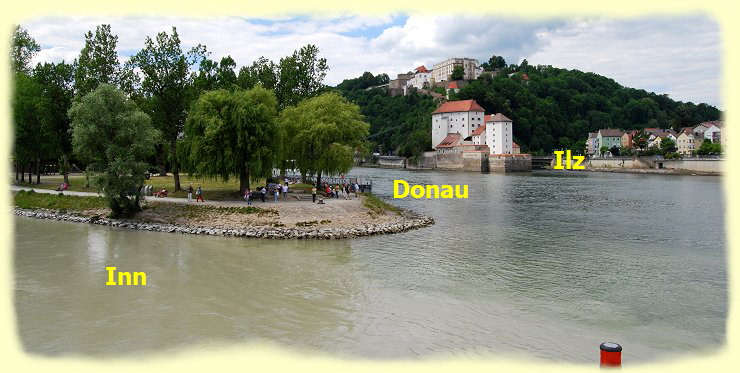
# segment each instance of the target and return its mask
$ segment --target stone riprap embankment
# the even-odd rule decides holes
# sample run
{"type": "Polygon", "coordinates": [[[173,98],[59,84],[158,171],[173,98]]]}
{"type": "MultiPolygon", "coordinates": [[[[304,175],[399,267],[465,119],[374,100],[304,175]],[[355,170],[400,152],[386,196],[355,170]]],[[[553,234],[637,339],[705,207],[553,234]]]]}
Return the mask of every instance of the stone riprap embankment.
{"type": "Polygon", "coordinates": [[[15,215],[34,218],[103,225],[124,228],[173,233],[259,238],[280,239],[338,239],[404,232],[413,229],[425,227],[434,224],[434,219],[406,210],[402,211],[399,219],[390,222],[350,227],[333,227],[329,228],[313,227],[288,227],[252,226],[244,228],[222,227],[209,227],[161,223],[144,222],[133,219],[111,219],[99,216],[87,216],[45,209],[24,209],[15,207],[12,211],[15,215]]]}

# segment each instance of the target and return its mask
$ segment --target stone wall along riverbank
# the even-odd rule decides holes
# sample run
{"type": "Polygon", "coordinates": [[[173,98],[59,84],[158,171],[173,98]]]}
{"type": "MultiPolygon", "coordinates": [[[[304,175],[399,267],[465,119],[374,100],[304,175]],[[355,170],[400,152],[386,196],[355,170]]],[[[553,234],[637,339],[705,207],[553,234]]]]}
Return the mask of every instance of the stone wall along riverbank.
{"type": "Polygon", "coordinates": [[[113,219],[97,216],[86,216],[43,209],[22,209],[17,207],[12,209],[14,215],[26,217],[102,225],[124,228],[171,233],[193,234],[277,239],[340,239],[385,234],[399,233],[432,225],[435,221],[430,217],[423,216],[408,210],[402,210],[400,219],[392,222],[343,228],[289,227],[256,226],[243,228],[229,227],[206,227],[191,225],[184,225],[144,222],[133,219],[113,219]]]}

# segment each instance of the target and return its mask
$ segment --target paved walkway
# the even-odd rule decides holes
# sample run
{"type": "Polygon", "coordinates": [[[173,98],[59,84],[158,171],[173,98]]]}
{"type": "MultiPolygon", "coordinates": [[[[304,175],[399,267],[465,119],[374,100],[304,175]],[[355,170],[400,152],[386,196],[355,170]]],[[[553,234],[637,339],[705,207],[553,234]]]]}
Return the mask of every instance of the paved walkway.
{"type": "MultiPolygon", "coordinates": [[[[285,201],[281,195],[279,202],[275,203],[272,196],[269,196],[264,203],[260,202],[259,198],[256,198],[253,203],[253,207],[274,207],[286,204],[312,204],[311,200],[303,201],[299,201],[292,197],[285,201]]],[[[192,202],[188,202],[186,198],[160,197],[147,196],[143,197],[146,201],[161,202],[168,202],[184,204],[195,203],[195,194],[192,202]]],[[[215,206],[224,206],[231,207],[236,206],[243,207],[247,205],[246,201],[211,201],[207,200],[204,202],[198,202],[196,203],[215,206]]],[[[32,190],[38,193],[57,194],[61,192],[47,189],[34,188],[11,185],[11,190],[15,191],[28,190],[32,190]]],[[[85,196],[101,196],[99,193],[89,192],[63,191],[64,195],[85,196]]],[[[324,201],[328,204],[347,203],[356,199],[353,194],[351,200],[346,200],[343,198],[325,198],[324,201]]]]}

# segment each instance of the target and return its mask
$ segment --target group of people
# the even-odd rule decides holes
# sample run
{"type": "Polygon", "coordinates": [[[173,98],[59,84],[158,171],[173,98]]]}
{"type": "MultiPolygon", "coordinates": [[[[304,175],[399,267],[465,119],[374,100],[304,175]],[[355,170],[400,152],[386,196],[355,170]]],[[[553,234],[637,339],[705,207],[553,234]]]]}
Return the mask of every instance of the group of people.
{"type": "MultiPolygon", "coordinates": [[[[203,194],[201,186],[197,186],[199,187],[195,190],[196,198],[196,202],[200,201],[204,202],[203,198],[203,194]]],[[[190,184],[187,190],[188,202],[192,202],[193,187],[190,184]]]]}
{"type": "MultiPolygon", "coordinates": [[[[247,202],[248,205],[252,205],[256,194],[258,194],[260,199],[263,204],[266,200],[266,197],[268,193],[268,189],[263,186],[258,192],[252,191],[250,187],[245,191],[243,197],[247,202]]],[[[274,195],[274,202],[277,203],[282,192],[283,199],[288,200],[288,184],[287,182],[283,184],[277,184],[271,187],[271,189],[274,195]]]]}
{"type": "MultiPolygon", "coordinates": [[[[356,198],[358,192],[361,191],[359,184],[355,183],[349,183],[345,182],[341,184],[336,184],[333,189],[328,183],[323,183],[322,189],[326,197],[331,198],[340,198],[340,195],[342,195],[344,199],[350,199],[350,193],[354,193],[356,198]]],[[[317,187],[313,187],[312,192],[313,202],[316,202],[317,187]]]]}

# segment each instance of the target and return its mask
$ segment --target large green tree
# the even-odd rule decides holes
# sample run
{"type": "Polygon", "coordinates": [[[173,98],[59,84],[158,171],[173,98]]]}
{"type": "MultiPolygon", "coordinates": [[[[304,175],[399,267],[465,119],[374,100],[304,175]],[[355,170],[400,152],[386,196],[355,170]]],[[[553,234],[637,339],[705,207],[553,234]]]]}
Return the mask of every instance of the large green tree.
{"type": "MultiPolygon", "coordinates": [[[[147,37],[145,41],[145,47],[131,58],[132,65],[140,70],[143,77],[141,84],[142,95],[146,97],[147,109],[156,127],[162,131],[166,144],[160,150],[160,154],[169,151],[169,159],[174,179],[174,191],[180,190],[179,165],[177,154],[177,137],[182,132],[187,113],[187,109],[194,98],[191,87],[193,78],[189,71],[190,67],[197,64],[206,57],[205,47],[198,45],[186,54],[182,50],[178,32],[174,26],[170,35],[165,32],[160,32],[155,39],[147,37]]],[[[164,173],[164,157],[161,157],[160,171],[164,173]]]]}
{"type": "Polygon", "coordinates": [[[74,84],[76,93],[79,97],[83,96],[92,91],[100,84],[105,84],[118,85],[120,80],[119,75],[121,70],[116,49],[118,39],[118,35],[112,35],[110,24],[102,24],[97,26],[94,34],[89,30],[85,35],[85,44],[81,51],[76,63],[74,84]]]}
{"type": "MultiPolygon", "coordinates": [[[[50,147],[54,143],[44,125],[41,114],[42,104],[42,88],[32,77],[22,73],[18,73],[14,77],[12,102],[13,120],[15,131],[13,155],[16,165],[16,169],[28,170],[28,182],[32,182],[31,173],[35,164],[38,184],[40,180],[40,164],[50,147]]],[[[26,181],[22,175],[20,181],[26,181]]]]}
{"type": "Polygon", "coordinates": [[[675,142],[671,139],[667,137],[663,138],[660,144],[660,149],[662,154],[664,155],[675,152],[677,150],[675,142]]]}
{"type": "Polygon", "coordinates": [[[276,88],[276,92],[278,99],[278,103],[281,108],[297,104],[306,98],[311,97],[319,93],[324,86],[323,81],[329,68],[326,59],[318,56],[320,52],[319,48],[314,45],[309,44],[293,52],[292,55],[282,58],[278,64],[279,76],[279,80],[276,88]]]}
{"type": "Polygon", "coordinates": [[[141,190],[145,179],[144,174],[148,167],[146,160],[154,151],[154,146],[161,134],[152,125],[149,116],[140,110],[132,100],[127,98],[123,92],[108,84],[101,84],[92,92],[75,101],[69,111],[71,121],[72,143],[75,153],[89,164],[88,169],[94,172],[92,180],[105,197],[114,217],[123,216],[130,216],[140,210],[140,202],[141,190]]]}
{"type": "Polygon", "coordinates": [[[184,163],[187,168],[197,174],[209,177],[219,177],[227,182],[232,175],[237,175],[240,181],[240,192],[244,192],[250,185],[250,180],[270,175],[276,158],[279,142],[279,129],[276,121],[277,111],[277,101],[273,92],[258,85],[248,90],[221,90],[206,92],[194,103],[186,121],[183,148],[184,163]]]}
{"type": "Polygon", "coordinates": [[[489,71],[505,68],[507,65],[505,60],[502,56],[492,55],[487,62],[482,63],[481,66],[484,70],[489,71]]]}
{"type": "Polygon", "coordinates": [[[41,88],[39,111],[44,127],[58,151],[62,156],[61,168],[65,183],[69,181],[69,160],[72,150],[70,128],[70,121],[68,113],[71,106],[74,93],[74,72],[73,65],[67,64],[63,61],[59,63],[50,63],[38,64],[34,71],[34,78],[41,88]]]}
{"type": "Polygon", "coordinates": [[[346,173],[352,166],[355,149],[361,146],[362,142],[368,135],[369,126],[364,120],[359,108],[356,104],[349,102],[337,93],[326,93],[301,102],[297,106],[289,107],[282,111],[280,115],[280,122],[286,134],[284,145],[288,152],[287,156],[294,160],[302,175],[316,174],[316,183],[320,185],[321,175],[346,173]]]}
{"type": "Polygon", "coordinates": [[[279,69],[277,64],[263,56],[255,60],[250,66],[243,66],[239,71],[237,79],[237,84],[244,89],[248,89],[254,87],[257,83],[267,89],[274,90],[278,83],[279,69]]]}
{"type": "Polygon", "coordinates": [[[16,25],[11,43],[11,66],[14,73],[22,73],[29,74],[31,69],[31,62],[33,58],[40,50],[40,46],[30,35],[27,30],[24,29],[18,25],[16,25]]]}

